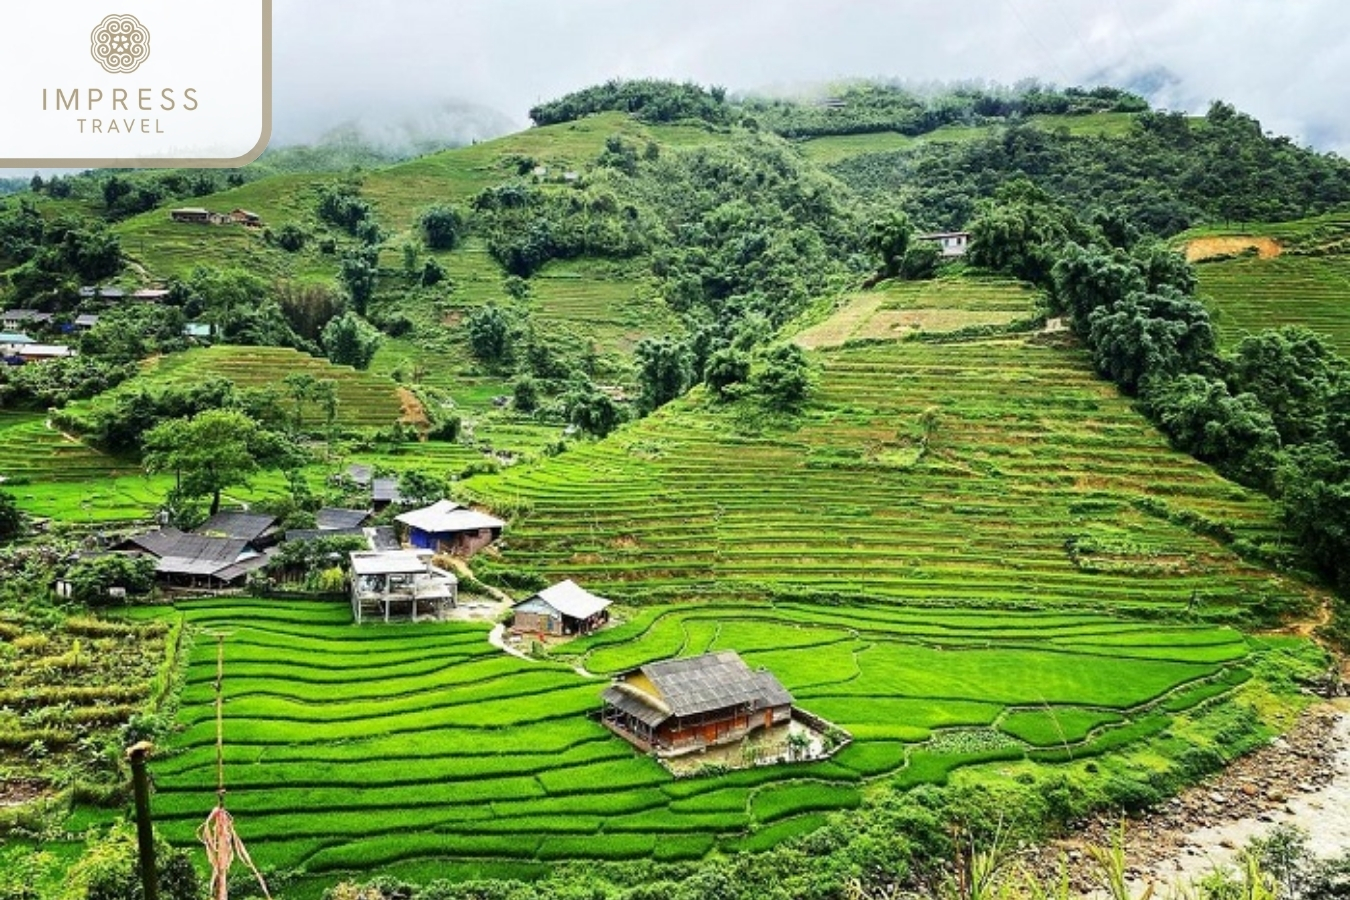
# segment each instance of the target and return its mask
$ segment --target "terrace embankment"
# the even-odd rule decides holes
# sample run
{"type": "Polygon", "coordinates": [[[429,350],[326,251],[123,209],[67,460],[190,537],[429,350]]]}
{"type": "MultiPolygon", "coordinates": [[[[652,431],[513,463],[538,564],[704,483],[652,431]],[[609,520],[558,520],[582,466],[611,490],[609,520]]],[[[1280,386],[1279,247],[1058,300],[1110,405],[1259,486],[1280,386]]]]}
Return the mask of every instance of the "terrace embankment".
{"type": "MultiPolygon", "coordinates": [[[[1151,881],[1159,887],[1185,886],[1213,869],[1234,863],[1240,850],[1252,839],[1266,835],[1279,824],[1295,825],[1309,832],[1312,851],[1324,857],[1339,854],[1350,848],[1350,702],[1344,699],[1309,709],[1290,732],[1227,767],[1221,774],[1193,788],[1153,812],[1126,824],[1126,857],[1132,862],[1128,874],[1140,889],[1151,881]]],[[[1094,820],[1073,837],[1037,849],[1032,864],[1049,875],[1066,855],[1078,890],[1092,889],[1087,873],[1088,845],[1106,846],[1119,822],[1106,816],[1094,820]]]]}

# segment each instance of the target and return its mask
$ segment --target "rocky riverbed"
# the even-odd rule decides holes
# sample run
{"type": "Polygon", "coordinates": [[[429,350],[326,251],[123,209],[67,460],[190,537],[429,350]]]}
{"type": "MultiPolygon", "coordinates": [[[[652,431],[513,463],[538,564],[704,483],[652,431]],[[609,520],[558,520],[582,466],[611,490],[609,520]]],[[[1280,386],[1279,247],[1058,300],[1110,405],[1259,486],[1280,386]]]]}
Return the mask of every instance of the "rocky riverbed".
{"type": "MultiPolygon", "coordinates": [[[[1160,888],[1192,881],[1217,866],[1229,865],[1249,839],[1264,835],[1280,823],[1296,824],[1310,833],[1313,852],[1325,857],[1350,851],[1350,703],[1339,701],[1310,708],[1289,733],[1232,764],[1223,773],[1188,791],[1149,814],[1126,823],[1128,873],[1139,891],[1150,881],[1160,888]]],[[[1060,859],[1067,856],[1075,889],[1088,892],[1094,887],[1087,871],[1087,845],[1108,846],[1118,820],[1102,818],[1094,820],[1072,838],[1041,847],[1033,856],[1033,867],[1047,874],[1056,870],[1060,859]]]]}

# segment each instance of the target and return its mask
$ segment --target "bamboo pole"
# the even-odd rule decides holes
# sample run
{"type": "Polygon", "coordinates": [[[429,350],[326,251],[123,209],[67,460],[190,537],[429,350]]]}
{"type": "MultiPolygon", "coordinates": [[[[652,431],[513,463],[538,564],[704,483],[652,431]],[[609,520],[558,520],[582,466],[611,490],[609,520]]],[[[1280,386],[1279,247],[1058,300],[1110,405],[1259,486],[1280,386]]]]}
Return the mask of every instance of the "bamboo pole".
{"type": "Polygon", "coordinates": [[[154,746],[149,742],[141,741],[126,750],[131,766],[137,826],[139,864],[145,900],[157,900],[158,883],[149,793],[149,782],[145,760],[154,746]]]}

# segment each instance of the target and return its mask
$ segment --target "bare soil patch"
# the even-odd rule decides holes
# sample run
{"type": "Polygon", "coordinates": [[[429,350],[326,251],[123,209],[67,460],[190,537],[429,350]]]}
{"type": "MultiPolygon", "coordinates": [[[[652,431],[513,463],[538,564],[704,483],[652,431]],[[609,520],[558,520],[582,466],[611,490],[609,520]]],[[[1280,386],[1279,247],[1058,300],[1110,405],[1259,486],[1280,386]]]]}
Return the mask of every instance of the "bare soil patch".
{"type": "Polygon", "coordinates": [[[1219,236],[1193,239],[1187,243],[1185,250],[1186,259],[1191,262],[1203,261],[1217,257],[1238,254],[1250,249],[1255,249],[1259,258],[1267,259],[1279,256],[1282,251],[1281,245],[1272,238],[1263,236],[1219,236]]]}
{"type": "Polygon", "coordinates": [[[401,406],[401,421],[414,426],[419,432],[426,432],[430,427],[430,420],[422,403],[412,391],[400,386],[397,391],[401,406]]]}

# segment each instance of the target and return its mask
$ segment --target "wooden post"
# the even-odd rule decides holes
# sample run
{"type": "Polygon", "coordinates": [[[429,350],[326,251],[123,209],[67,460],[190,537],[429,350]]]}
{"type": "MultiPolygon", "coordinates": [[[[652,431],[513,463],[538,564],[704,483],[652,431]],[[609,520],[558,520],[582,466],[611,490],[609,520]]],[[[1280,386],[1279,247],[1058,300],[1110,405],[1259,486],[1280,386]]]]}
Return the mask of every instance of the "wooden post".
{"type": "Polygon", "coordinates": [[[143,890],[145,900],[157,900],[157,877],[154,841],[150,809],[149,784],[145,758],[153,748],[149,742],[141,741],[126,750],[131,766],[137,825],[139,860],[143,890]]]}

